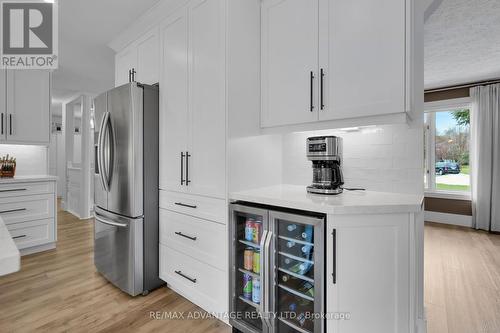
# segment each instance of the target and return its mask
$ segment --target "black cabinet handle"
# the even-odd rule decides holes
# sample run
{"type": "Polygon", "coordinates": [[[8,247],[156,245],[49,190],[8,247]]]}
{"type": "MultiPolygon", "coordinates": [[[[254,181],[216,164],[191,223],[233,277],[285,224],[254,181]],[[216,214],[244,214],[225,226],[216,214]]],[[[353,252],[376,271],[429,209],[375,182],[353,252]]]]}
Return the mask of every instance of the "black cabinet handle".
{"type": "Polygon", "coordinates": [[[132,77],[132,81],[130,82],[135,82],[135,74],[137,73],[135,69],[136,68],[132,68],[131,73],[132,77]]]}
{"type": "Polygon", "coordinates": [[[0,214],[6,213],[10,213],[17,212],[25,211],[28,209],[24,208],[19,208],[21,209],[15,209],[0,211],[0,214]]]}
{"type": "Polygon", "coordinates": [[[22,235],[13,237],[11,238],[15,239],[24,238],[28,236],[26,235],[22,235]]]}
{"type": "Polygon", "coordinates": [[[184,152],[181,152],[181,185],[184,185],[184,177],[183,172],[184,174],[183,168],[184,170],[184,156],[185,158],[184,152]]]}
{"type": "Polygon", "coordinates": [[[186,186],[188,186],[191,181],[190,179],[189,181],[189,158],[192,156],[188,153],[190,152],[186,152],[186,186]]]}
{"type": "Polygon", "coordinates": [[[9,134],[12,135],[12,114],[9,114],[9,134]]]}
{"type": "Polygon", "coordinates": [[[337,244],[336,235],[336,229],[333,229],[332,233],[333,245],[332,261],[333,265],[332,270],[333,284],[336,284],[337,271],[336,262],[337,249],[336,242],[337,244]]]}
{"type": "Polygon", "coordinates": [[[325,78],[324,70],[325,69],[321,68],[320,73],[320,106],[321,110],[324,110],[325,105],[324,104],[324,76],[325,78]]]}
{"type": "Polygon", "coordinates": [[[196,283],[198,279],[189,277],[188,276],[184,274],[180,271],[175,271],[175,273],[188,280],[192,282],[192,283],[196,283]]]}
{"type": "Polygon", "coordinates": [[[129,68],[128,75],[129,83],[132,82],[131,74],[132,76],[131,71],[129,68]]]}
{"type": "Polygon", "coordinates": [[[193,241],[196,241],[197,239],[197,237],[193,237],[186,235],[181,232],[175,232],[176,235],[189,239],[193,241]]]}
{"type": "Polygon", "coordinates": [[[313,112],[314,108],[313,101],[314,95],[313,97],[313,93],[314,77],[315,79],[313,71],[310,71],[310,112],[313,112]]]}
{"type": "Polygon", "coordinates": [[[196,209],[197,207],[196,205],[192,205],[186,204],[179,202],[175,202],[174,204],[179,206],[191,208],[196,209]]]}
{"type": "Polygon", "coordinates": [[[3,136],[4,132],[4,113],[1,113],[1,133],[3,136]]]}
{"type": "Polygon", "coordinates": [[[0,192],[12,192],[21,191],[25,191],[28,189],[24,188],[20,188],[22,189],[12,189],[0,190],[0,192]]]}

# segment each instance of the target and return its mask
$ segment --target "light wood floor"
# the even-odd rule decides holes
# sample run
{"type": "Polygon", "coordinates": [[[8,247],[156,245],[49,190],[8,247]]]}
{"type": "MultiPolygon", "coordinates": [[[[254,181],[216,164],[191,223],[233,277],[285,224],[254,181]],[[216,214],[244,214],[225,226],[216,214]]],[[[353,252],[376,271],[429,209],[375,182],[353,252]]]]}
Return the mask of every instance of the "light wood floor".
{"type": "MultiPolygon", "coordinates": [[[[57,250],[28,256],[22,258],[22,271],[0,278],[0,332],[128,332],[133,332],[230,333],[230,327],[214,319],[157,320],[149,318],[151,311],[192,313],[201,309],[165,287],[155,291],[146,297],[131,298],[110,284],[96,272],[93,263],[93,230],[91,221],[81,221],[66,212],[59,212],[59,238],[57,250]]],[[[476,231],[427,223],[425,230],[425,299],[427,311],[429,333],[500,333],[500,237],[476,231]]]]}
{"type": "Polygon", "coordinates": [[[427,310],[428,324],[428,333],[500,333],[500,236],[458,227],[451,227],[428,223],[425,228],[425,305],[427,310]]]}
{"type": "Polygon", "coordinates": [[[150,318],[150,311],[173,312],[183,312],[186,316],[201,309],[164,286],[146,296],[130,297],[113,286],[97,273],[93,263],[93,227],[91,221],[80,221],[68,213],[59,212],[57,250],[23,257],[20,272],[0,278],[0,332],[124,332],[227,333],[231,332],[230,327],[215,319],[157,320],[150,318]]]}

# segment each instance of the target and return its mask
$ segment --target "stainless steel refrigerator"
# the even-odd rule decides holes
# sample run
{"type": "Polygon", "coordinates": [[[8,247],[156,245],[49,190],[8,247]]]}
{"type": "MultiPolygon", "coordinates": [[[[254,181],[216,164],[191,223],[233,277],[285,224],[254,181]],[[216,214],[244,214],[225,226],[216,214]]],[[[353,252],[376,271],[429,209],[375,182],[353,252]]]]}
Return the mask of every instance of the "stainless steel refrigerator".
{"type": "Polygon", "coordinates": [[[294,211],[280,211],[272,207],[254,205],[246,203],[235,203],[231,205],[230,244],[230,309],[231,313],[230,320],[233,330],[248,333],[289,333],[320,333],[325,331],[325,317],[321,315],[325,312],[324,284],[325,280],[325,216],[311,213],[294,211]]]}
{"type": "Polygon", "coordinates": [[[94,99],[95,147],[94,203],[95,208],[94,262],[98,271],[114,285],[131,295],[146,294],[164,283],[159,279],[158,252],[159,233],[158,228],[158,203],[159,199],[158,170],[158,142],[159,138],[158,115],[159,101],[158,88],[133,82],[103,93],[94,99]]]}

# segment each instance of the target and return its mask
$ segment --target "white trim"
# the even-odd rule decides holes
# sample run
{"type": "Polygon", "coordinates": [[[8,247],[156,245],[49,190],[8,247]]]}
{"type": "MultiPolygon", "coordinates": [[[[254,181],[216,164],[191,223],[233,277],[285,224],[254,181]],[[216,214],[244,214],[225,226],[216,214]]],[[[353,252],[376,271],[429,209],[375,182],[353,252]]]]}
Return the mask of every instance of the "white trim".
{"type": "Polygon", "coordinates": [[[472,228],[472,216],[453,214],[435,212],[429,211],[424,211],[424,217],[425,221],[459,226],[472,228]]]}
{"type": "Polygon", "coordinates": [[[461,192],[449,191],[433,191],[429,189],[425,191],[424,195],[425,197],[438,198],[446,199],[459,200],[471,200],[471,193],[468,191],[461,192]]]}
{"type": "Polygon", "coordinates": [[[465,98],[460,98],[430,102],[426,102],[424,106],[425,112],[430,112],[447,111],[460,108],[471,108],[472,99],[469,97],[463,97],[465,98]]]}

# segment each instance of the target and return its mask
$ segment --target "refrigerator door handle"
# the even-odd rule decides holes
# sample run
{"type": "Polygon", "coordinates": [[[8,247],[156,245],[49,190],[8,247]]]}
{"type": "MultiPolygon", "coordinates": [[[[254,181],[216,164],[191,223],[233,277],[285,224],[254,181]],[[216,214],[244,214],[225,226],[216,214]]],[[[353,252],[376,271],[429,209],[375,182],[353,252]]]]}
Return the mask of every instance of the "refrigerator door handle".
{"type": "Polygon", "coordinates": [[[127,226],[127,224],[125,224],[109,221],[111,220],[104,219],[97,214],[96,213],[95,218],[96,220],[102,223],[113,226],[117,227],[126,228],[127,226]]]}
{"type": "Polygon", "coordinates": [[[100,180],[103,187],[106,192],[109,192],[109,189],[106,183],[104,175],[103,156],[103,138],[105,125],[107,117],[107,113],[106,111],[101,122],[99,131],[97,147],[98,145],[98,148],[97,155],[99,175],[100,180]]]}
{"type": "Polygon", "coordinates": [[[115,151],[114,142],[113,129],[111,121],[110,113],[108,112],[107,122],[106,127],[108,132],[109,138],[106,142],[108,154],[108,160],[106,164],[106,165],[108,169],[106,173],[107,178],[106,180],[108,185],[108,189],[110,187],[113,176],[114,160],[114,155],[115,151]]]}
{"type": "Polygon", "coordinates": [[[273,276],[271,258],[271,253],[270,246],[273,236],[273,231],[268,231],[264,245],[264,251],[265,260],[264,264],[265,268],[265,280],[266,282],[264,286],[265,292],[263,293],[264,297],[263,296],[264,308],[264,319],[267,325],[271,330],[274,325],[274,320],[270,319],[271,307],[270,303],[271,301],[271,293],[274,286],[271,285],[272,281],[271,276],[273,276]]]}

